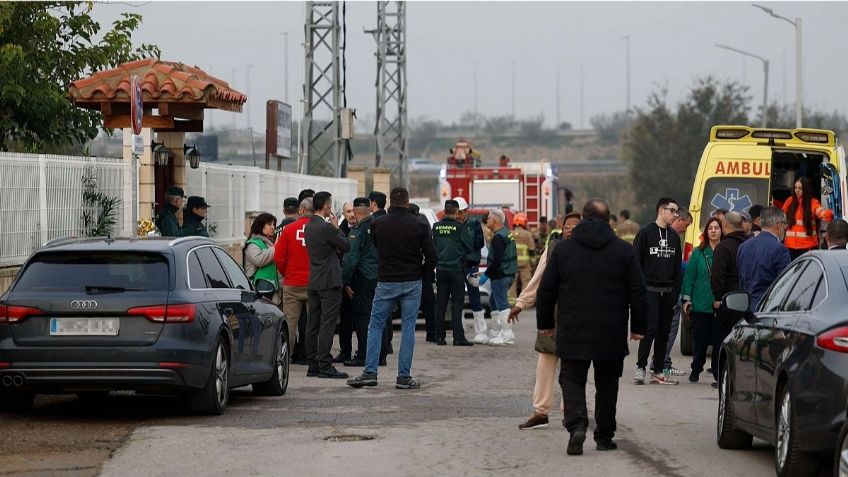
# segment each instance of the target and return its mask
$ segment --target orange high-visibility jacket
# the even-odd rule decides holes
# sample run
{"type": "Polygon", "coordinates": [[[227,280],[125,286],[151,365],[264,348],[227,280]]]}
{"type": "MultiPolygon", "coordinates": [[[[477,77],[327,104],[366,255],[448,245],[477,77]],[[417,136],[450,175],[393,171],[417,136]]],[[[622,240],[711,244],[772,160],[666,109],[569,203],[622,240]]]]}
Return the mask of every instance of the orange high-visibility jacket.
{"type": "MultiPolygon", "coordinates": [[[[788,249],[804,249],[817,248],[819,245],[817,230],[815,230],[815,222],[813,225],[814,229],[811,234],[807,234],[803,224],[803,208],[799,207],[796,211],[795,218],[787,217],[788,226],[784,243],[788,249]]],[[[811,205],[814,217],[818,217],[819,220],[828,221],[833,221],[833,214],[832,210],[823,208],[817,199],[812,198],[811,205]]],[[[784,212],[788,214],[789,209],[796,197],[794,195],[785,201],[782,208],[784,212]]]]}

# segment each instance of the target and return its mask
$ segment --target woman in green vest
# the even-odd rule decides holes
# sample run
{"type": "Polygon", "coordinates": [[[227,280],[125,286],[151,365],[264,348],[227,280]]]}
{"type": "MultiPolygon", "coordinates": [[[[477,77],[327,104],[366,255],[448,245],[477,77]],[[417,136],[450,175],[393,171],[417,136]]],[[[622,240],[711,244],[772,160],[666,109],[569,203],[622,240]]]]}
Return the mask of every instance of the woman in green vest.
{"type": "Polygon", "coordinates": [[[276,218],[270,213],[261,213],[253,221],[250,230],[250,236],[246,242],[243,251],[243,264],[245,273],[255,285],[258,279],[265,279],[274,284],[276,289],[280,290],[278,274],[274,258],[275,251],[273,238],[277,222],[276,218]]]}

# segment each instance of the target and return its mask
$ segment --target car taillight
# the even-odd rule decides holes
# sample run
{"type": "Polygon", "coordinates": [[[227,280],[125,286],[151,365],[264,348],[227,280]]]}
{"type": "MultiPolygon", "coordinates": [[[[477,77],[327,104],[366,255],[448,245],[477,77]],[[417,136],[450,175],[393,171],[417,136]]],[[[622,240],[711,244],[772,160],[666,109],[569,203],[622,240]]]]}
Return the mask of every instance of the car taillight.
{"type": "Polygon", "coordinates": [[[157,305],[131,308],[127,310],[127,315],[138,315],[143,316],[152,322],[169,323],[189,323],[194,321],[197,307],[193,304],[170,304],[168,305],[157,305]]]}
{"type": "Polygon", "coordinates": [[[848,353],[848,327],[839,327],[827,331],[817,336],[816,343],[819,347],[830,350],[848,353]]]}
{"type": "Polygon", "coordinates": [[[42,314],[42,310],[38,308],[32,307],[19,306],[0,304],[0,322],[19,323],[29,316],[42,314]]]}

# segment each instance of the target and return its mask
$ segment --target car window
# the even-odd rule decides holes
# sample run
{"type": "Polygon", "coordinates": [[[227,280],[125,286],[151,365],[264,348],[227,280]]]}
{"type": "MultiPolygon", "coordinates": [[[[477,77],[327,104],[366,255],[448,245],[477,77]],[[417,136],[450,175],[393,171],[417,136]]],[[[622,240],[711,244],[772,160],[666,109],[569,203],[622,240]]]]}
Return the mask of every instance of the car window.
{"type": "Polygon", "coordinates": [[[228,253],[219,248],[213,248],[215,254],[223,266],[233,285],[236,288],[244,290],[250,290],[252,289],[249,281],[241,268],[228,253]]]}
{"type": "Polygon", "coordinates": [[[761,312],[777,312],[781,311],[780,307],[787,294],[790,290],[792,285],[802,270],[807,265],[808,261],[804,260],[791,265],[775,282],[764,299],[760,309],[761,312]]]}
{"type": "Polygon", "coordinates": [[[33,259],[21,274],[15,288],[24,291],[45,291],[86,292],[86,288],[110,288],[117,292],[123,289],[130,291],[166,291],[169,287],[169,268],[167,259],[162,255],[153,253],[121,252],[62,251],[40,253],[33,259]]]}
{"type": "Polygon", "coordinates": [[[196,250],[197,255],[209,288],[231,288],[229,281],[225,272],[218,260],[214,254],[211,247],[203,247],[196,250]]]}
{"type": "Polygon", "coordinates": [[[192,251],[189,255],[188,262],[189,287],[193,289],[201,289],[208,288],[200,263],[195,251],[192,251]]]}
{"type": "Polygon", "coordinates": [[[822,277],[818,285],[814,296],[810,306],[810,309],[814,308],[826,297],[827,293],[827,281],[822,277]]]}
{"type": "Polygon", "coordinates": [[[800,275],[792,288],[787,295],[787,299],[780,310],[788,312],[810,310],[812,299],[823,277],[823,273],[819,265],[815,263],[811,260],[809,265],[803,271],[800,275]]]}

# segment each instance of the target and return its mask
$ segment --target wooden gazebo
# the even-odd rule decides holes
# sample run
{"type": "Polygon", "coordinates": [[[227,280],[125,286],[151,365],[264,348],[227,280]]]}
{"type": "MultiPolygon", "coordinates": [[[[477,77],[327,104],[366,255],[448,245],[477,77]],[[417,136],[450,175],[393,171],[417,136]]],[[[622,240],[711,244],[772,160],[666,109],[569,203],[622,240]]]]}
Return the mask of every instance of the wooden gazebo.
{"type": "Polygon", "coordinates": [[[139,218],[149,218],[154,213],[153,204],[161,205],[164,197],[164,190],[171,185],[185,186],[185,159],[183,153],[185,132],[203,132],[204,109],[217,109],[240,113],[247,97],[229,86],[226,82],[211,76],[199,68],[176,62],[163,61],[152,58],[125,63],[114,69],[99,72],[70,84],[69,95],[76,106],[99,111],[103,114],[105,128],[124,128],[124,158],[129,160],[131,146],[129,138],[131,133],[130,104],[131,77],[136,74],[140,79],[144,109],[142,124],[146,147],[141,160],[139,199],[139,218]],[[172,152],[171,159],[167,164],[154,164],[149,146],[154,139],[172,152]]]}

